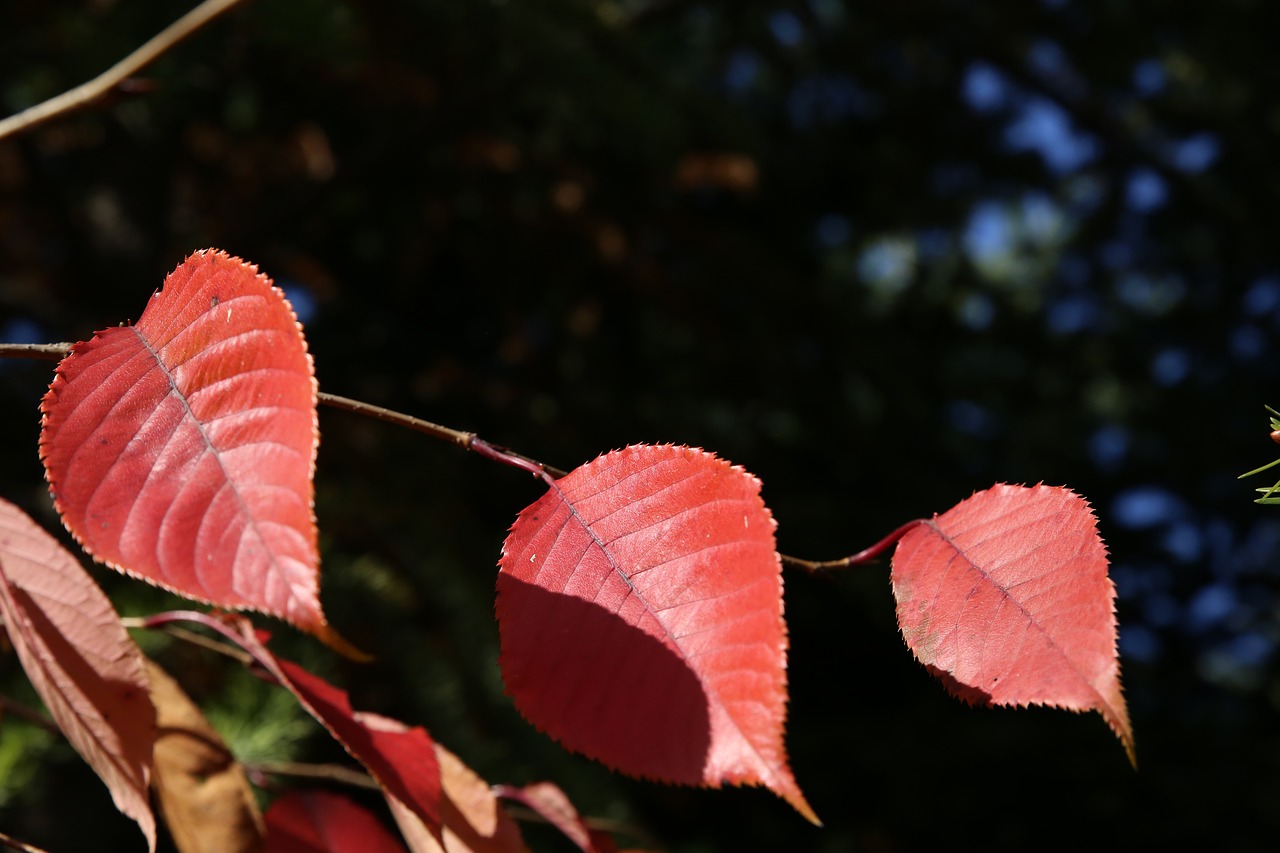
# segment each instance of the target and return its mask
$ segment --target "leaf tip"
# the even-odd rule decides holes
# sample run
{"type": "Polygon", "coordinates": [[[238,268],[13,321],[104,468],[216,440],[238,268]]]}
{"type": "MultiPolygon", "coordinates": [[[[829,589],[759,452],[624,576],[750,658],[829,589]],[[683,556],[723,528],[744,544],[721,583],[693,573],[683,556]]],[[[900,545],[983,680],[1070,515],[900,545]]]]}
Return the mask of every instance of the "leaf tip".
{"type": "Polygon", "coordinates": [[[326,622],[321,622],[316,625],[306,627],[306,630],[328,647],[337,653],[348,659],[358,663],[369,663],[375,660],[375,656],[363,651],[347,640],[326,622]]]}
{"type": "Polygon", "coordinates": [[[814,826],[821,829],[824,825],[821,819],[819,818],[797,786],[793,791],[787,792],[784,796],[785,801],[789,804],[803,817],[814,826]]]}
{"type": "Polygon", "coordinates": [[[1131,766],[1136,771],[1138,768],[1138,764],[1135,745],[1132,736],[1122,736],[1122,741],[1131,766]]]}
{"type": "MultiPolygon", "coordinates": [[[[1119,694],[1115,709],[1108,703],[1098,709],[1120,742],[1124,749],[1129,762],[1134,770],[1138,770],[1138,763],[1136,755],[1136,746],[1131,723],[1123,696],[1119,694]]],[[[1119,693],[1119,685],[1116,692],[1119,693]]]]}

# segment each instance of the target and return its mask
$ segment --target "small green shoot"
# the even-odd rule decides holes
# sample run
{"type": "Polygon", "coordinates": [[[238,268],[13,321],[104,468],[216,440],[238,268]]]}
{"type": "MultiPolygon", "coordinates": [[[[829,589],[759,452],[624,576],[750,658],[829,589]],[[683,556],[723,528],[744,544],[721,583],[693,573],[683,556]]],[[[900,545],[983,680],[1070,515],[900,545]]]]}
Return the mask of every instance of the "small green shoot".
{"type": "MultiPolygon", "coordinates": [[[[1273,505],[1280,504],[1280,481],[1268,488],[1256,488],[1257,492],[1262,493],[1262,497],[1255,499],[1255,503],[1266,505],[1273,505]]],[[[1280,444],[1280,412],[1269,406],[1265,406],[1271,416],[1270,421],[1272,430],[1271,435],[1272,440],[1280,444]]],[[[1239,476],[1241,479],[1263,472],[1280,464],[1280,458],[1239,476]]]]}

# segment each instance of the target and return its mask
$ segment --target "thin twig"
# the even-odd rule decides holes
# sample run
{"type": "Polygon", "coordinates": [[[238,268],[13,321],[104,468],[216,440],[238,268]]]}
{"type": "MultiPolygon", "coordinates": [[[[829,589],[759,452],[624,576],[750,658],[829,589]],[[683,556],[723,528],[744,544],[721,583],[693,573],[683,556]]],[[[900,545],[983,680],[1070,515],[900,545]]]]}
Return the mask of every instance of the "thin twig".
{"type": "Polygon", "coordinates": [[[0,358],[20,358],[58,361],[65,357],[74,345],[69,343],[39,344],[18,344],[0,343],[0,358]]]}
{"type": "Polygon", "coordinates": [[[0,696],[0,713],[8,714],[34,724],[54,734],[61,735],[61,730],[53,719],[46,714],[8,697],[0,696]]]}
{"type": "Polygon", "coordinates": [[[472,432],[461,431],[368,403],[323,392],[319,392],[319,402],[331,407],[363,415],[411,429],[454,444],[464,449],[474,451],[485,457],[529,471],[536,476],[550,475],[553,479],[563,476],[565,472],[510,450],[485,441],[472,432]]]}
{"type": "Polygon", "coordinates": [[[109,93],[124,81],[155,61],[166,52],[220,15],[239,4],[242,0],[206,0],[109,69],[93,79],[59,95],[35,105],[0,122],[0,139],[25,131],[86,106],[109,93]]]}
{"type": "Polygon", "coordinates": [[[206,636],[173,624],[148,624],[147,617],[128,617],[120,619],[125,628],[132,628],[157,630],[179,640],[217,653],[235,660],[248,667],[255,659],[239,646],[221,642],[206,636]]]}
{"type": "Polygon", "coordinates": [[[359,414],[385,422],[396,424],[452,443],[464,449],[469,449],[476,437],[474,433],[456,430],[372,404],[323,392],[319,392],[319,402],[334,408],[359,414]]]}
{"type": "MultiPolygon", "coordinates": [[[[525,470],[537,477],[553,480],[565,476],[564,471],[501,446],[489,443],[472,432],[457,430],[386,408],[333,394],[320,392],[317,401],[332,408],[350,412],[407,428],[450,443],[490,459],[525,470]]],[[[855,554],[834,560],[816,561],[779,554],[783,566],[812,573],[818,573],[843,569],[869,562],[897,541],[922,520],[913,520],[903,525],[875,544],[855,554]]],[[[0,344],[0,357],[20,357],[53,360],[61,359],[70,351],[72,344],[0,344]]]]}
{"type": "Polygon", "coordinates": [[[282,775],[313,779],[332,781],[359,787],[378,790],[382,787],[368,774],[343,765],[333,764],[311,764],[292,762],[256,762],[244,764],[246,771],[268,775],[282,775]]]}
{"type": "MultiPolygon", "coordinates": [[[[242,649],[249,659],[246,664],[250,669],[259,670],[264,673],[274,673],[268,661],[261,658],[250,648],[245,645],[232,627],[214,615],[193,610],[177,610],[158,613],[143,618],[138,622],[127,626],[148,629],[166,629],[174,622],[186,621],[202,625],[222,635],[233,644],[242,649]]],[[[271,674],[267,680],[276,681],[275,675],[271,674]]],[[[240,620],[244,619],[240,616],[236,616],[240,620]]]]}
{"type": "MultiPolygon", "coordinates": [[[[492,444],[481,439],[473,432],[461,431],[376,405],[330,393],[318,392],[318,402],[329,407],[354,413],[407,428],[453,444],[464,449],[473,451],[487,458],[529,471],[536,476],[556,478],[563,477],[565,472],[501,446],[492,444]]],[[[14,344],[0,343],[0,358],[6,357],[51,360],[62,360],[71,350],[73,345],[69,343],[41,344],[14,344]]]]}

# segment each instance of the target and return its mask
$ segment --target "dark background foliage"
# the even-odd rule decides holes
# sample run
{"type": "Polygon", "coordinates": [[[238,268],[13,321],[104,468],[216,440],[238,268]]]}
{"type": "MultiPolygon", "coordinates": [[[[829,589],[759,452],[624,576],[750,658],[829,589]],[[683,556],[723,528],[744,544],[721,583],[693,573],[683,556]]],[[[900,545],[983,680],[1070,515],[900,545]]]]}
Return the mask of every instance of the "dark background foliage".
{"type": "MultiPolygon", "coordinates": [[[[165,274],[193,249],[214,245],[254,261],[286,288],[303,318],[323,388],[469,430],[563,468],[634,441],[704,445],[762,477],[784,553],[824,560],[860,549],[907,519],[939,511],[995,481],[1066,484],[1092,499],[1114,560],[1124,673],[1142,767],[1136,774],[1097,715],[966,708],[914,663],[896,632],[886,563],[832,578],[787,574],[792,696],[788,740],[797,777],[828,827],[817,831],[761,790],[691,791],[624,779],[553,744],[521,720],[501,691],[492,608],[495,561],[508,524],[540,491],[529,478],[432,440],[343,413],[324,410],[316,497],[325,557],[324,602],[336,626],[379,660],[354,668],[278,628],[291,653],[350,687],[356,705],[422,724],[493,782],[557,781],[585,812],[626,822],[636,844],[693,850],[1080,849],[1096,845],[1271,850],[1280,821],[1277,509],[1255,506],[1239,473],[1270,459],[1264,403],[1276,403],[1280,284],[1275,205],[1280,189],[1280,67],[1272,43],[1280,8],[1261,0],[1224,3],[922,0],[911,3],[504,0],[255,0],[221,20],[150,69],[140,90],[0,145],[0,340],[70,341],[136,316],[165,274]]],[[[12,113],[91,78],[178,16],[182,4],[86,0],[0,5],[0,112],[12,113]]],[[[9,717],[0,726],[0,829],[55,850],[138,849],[139,837],[68,749],[9,717]]],[[[340,759],[288,705],[203,654],[149,640],[247,758],[340,759]]],[[[37,407],[51,364],[0,364],[0,492],[55,530],[36,457],[37,407]]],[[[167,597],[94,570],[126,614],[167,606],[167,597]]],[[[6,695],[30,699],[12,655],[0,658],[6,695]]],[[[550,850],[566,846],[533,828],[530,837],[550,850]]]]}

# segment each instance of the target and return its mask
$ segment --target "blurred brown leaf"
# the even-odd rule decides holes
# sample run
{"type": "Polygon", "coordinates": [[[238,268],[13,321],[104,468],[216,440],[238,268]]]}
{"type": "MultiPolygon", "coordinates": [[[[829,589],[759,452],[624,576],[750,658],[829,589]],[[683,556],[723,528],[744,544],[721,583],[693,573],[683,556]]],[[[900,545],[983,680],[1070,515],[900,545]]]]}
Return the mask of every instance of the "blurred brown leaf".
{"type": "Polygon", "coordinates": [[[702,152],[686,154],[682,157],[677,167],[674,183],[678,190],[717,189],[744,194],[753,193],[757,187],[759,176],[759,169],[754,159],[742,154],[727,152],[702,152]]]}

